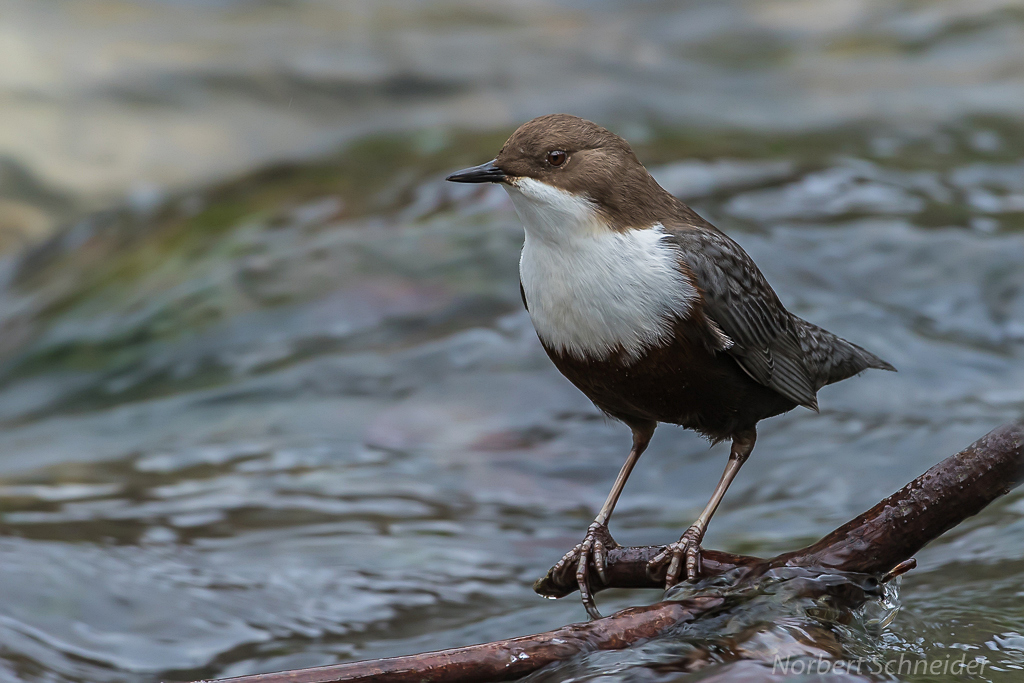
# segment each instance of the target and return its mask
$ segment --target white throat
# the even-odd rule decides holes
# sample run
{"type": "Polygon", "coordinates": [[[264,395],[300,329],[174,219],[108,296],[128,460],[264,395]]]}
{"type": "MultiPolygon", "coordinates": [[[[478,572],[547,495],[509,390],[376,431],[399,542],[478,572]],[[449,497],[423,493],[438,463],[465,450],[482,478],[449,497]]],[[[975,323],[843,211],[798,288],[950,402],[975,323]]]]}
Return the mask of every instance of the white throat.
{"type": "Polygon", "coordinates": [[[629,361],[636,361],[646,349],[666,343],[671,336],[673,319],[686,318],[699,293],[679,268],[678,252],[665,240],[667,236],[660,223],[646,229],[618,231],[608,226],[591,201],[530,178],[518,178],[513,185],[504,185],[527,232],[520,262],[520,275],[532,321],[544,345],[579,359],[605,359],[621,348],[629,361]]]}

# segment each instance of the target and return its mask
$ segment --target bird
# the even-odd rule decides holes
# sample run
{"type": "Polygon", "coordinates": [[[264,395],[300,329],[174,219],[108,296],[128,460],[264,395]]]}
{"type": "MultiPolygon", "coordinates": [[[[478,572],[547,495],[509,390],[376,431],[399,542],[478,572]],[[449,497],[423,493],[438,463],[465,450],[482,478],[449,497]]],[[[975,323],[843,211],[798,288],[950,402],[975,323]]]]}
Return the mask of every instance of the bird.
{"type": "Polygon", "coordinates": [[[551,569],[556,580],[578,583],[585,609],[592,618],[600,617],[589,586],[592,569],[605,581],[608,550],[617,547],[607,525],[630,474],[660,423],[680,425],[716,442],[732,441],[726,467],[706,506],[679,540],[666,546],[647,566],[651,576],[664,569],[666,589],[679,581],[682,570],[690,582],[699,579],[701,544],[711,518],[733,480],[754,449],[757,422],[802,406],[818,412],[817,390],[872,368],[895,371],[894,367],[874,354],[789,312],[749,255],[737,243],[659,185],[623,138],[593,122],[569,114],[550,114],[527,121],[512,134],[492,161],[453,173],[445,180],[462,183],[497,183],[505,189],[526,231],[519,266],[521,298],[545,352],[558,370],[603,412],[632,429],[632,447],[603,505],[581,541],[551,569]]]}

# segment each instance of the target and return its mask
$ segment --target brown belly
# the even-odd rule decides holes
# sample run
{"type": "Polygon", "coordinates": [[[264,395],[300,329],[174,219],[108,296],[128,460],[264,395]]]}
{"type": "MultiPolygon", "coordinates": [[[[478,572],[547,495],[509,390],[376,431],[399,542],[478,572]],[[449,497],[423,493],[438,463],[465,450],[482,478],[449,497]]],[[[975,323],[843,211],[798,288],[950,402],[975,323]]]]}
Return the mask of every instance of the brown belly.
{"type": "Polygon", "coordinates": [[[605,360],[579,360],[545,347],[549,356],[560,371],[604,412],[630,425],[653,421],[677,424],[696,431],[715,441],[730,438],[739,432],[754,427],[759,420],[786,412],[797,406],[794,402],[751,379],[728,353],[710,351],[702,342],[686,338],[684,326],[680,325],[674,340],[667,346],[652,348],[634,363],[624,363],[622,353],[605,360]]]}

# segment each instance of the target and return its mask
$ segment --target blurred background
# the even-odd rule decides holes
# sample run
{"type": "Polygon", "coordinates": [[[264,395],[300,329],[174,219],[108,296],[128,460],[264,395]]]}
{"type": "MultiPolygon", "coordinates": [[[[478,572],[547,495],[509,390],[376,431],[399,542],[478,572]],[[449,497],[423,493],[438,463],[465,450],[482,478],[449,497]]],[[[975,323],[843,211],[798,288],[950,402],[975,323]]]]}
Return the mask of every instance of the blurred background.
{"type": "MultiPolygon", "coordinates": [[[[489,160],[516,125],[539,114],[566,111],[594,119],[626,137],[662,184],[745,246],[792,311],[870,349],[898,366],[899,374],[874,373],[822,390],[820,416],[803,410],[762,423],[759,444],[712,523],[706,546],[767,556],[812,541],[999,424],[1024,415],[1024,3],[1010,0],[693,0],[689,2],[417,0],[0,0],[0,681],[157,681],[235,675],[450,647],[553,628],[586,617],[575,598],[542,602],[529,585],[583,535],[628,451],[629,429],[607,421],[547,362],[519,300],[517,265],[523,231],[500,188],[445,185],[445,173],[489,160]]],[[[850,629],[847,647],[875,656],[984,657],[984,680],[1017,681],[1024,662],[1024,496],[1017,492],[928,547],[902,586],[902,613],[882,634],[850,629]]],[[[705,503],[728,454],[675,427],[662,427],[626,489],[610,529],[620,543],[663,543],[676,539],[705,503]]],[[[649,666],[665,654],[648,648],[603,658],[581,658],[542,680],[685,680],[687,675],[649,666]]],[[[599,600],[606,611],[657,598],[660,593],[610,592],[599,600]]],[[[774,643],[800,639],[781,622],[763,627],[774,643]]]]}

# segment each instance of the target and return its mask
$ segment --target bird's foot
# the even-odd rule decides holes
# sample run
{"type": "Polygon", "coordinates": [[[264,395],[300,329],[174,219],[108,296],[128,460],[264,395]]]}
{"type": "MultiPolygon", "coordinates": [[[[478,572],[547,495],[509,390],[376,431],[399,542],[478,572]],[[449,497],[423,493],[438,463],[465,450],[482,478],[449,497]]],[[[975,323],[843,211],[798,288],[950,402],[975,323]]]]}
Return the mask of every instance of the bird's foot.
{"type": "Polygon", "coordinates": [[[606,525],[595,521],[589,527],[584,540],[564,555],[552,569],[550,575],[557,582],[567,586],[573,579],[578,584],[583,604],[589,616],[594,619],[602,618],[597,608],[589,584],[589,572],[591,568],[596,571],[601,581],[606,584],[607,550],[619,547],[611,536],[606,525]]]}
{"type": "Polygon", "coordinates": [[[696,524],[687,529],[678,541],[668,545],[648,563],[647,571],[649,575],[654,576],[667,562],[668,566],[665,575],[665,587],[669,588],[678,582],[680,571],[685,560],[686,579],[692,582],[696,580],[701,572],[701,550],[700,543],[704,534],[704,530],[696,524]]]}

